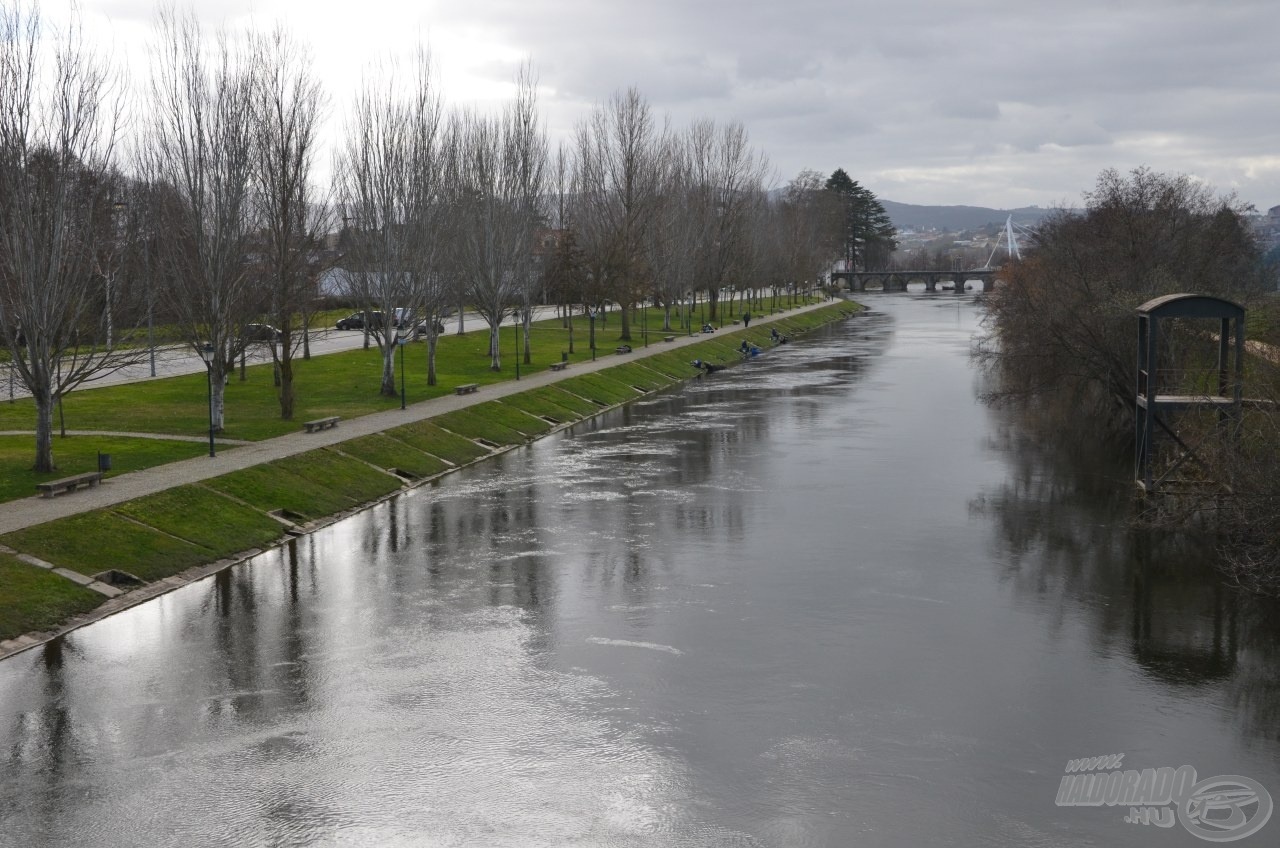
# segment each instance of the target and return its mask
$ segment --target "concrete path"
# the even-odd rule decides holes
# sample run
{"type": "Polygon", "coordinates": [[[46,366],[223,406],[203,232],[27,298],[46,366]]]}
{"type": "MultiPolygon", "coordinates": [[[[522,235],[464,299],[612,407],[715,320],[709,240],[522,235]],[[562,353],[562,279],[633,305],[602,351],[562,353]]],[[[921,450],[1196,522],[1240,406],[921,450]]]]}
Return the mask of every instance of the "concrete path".
{"type": "MultiPolygon", "coordinates": [[[[159,440],[187,442],[194,443],[207,443],[208,436],[198,436],[137,432],[87,430],[66,430],[66,436],[102,436],[159,440]]],[[[218,446],[225,445],[233,446],[255,444],[251,441],[217,437],[216,442],[218,446]]],[[[0,430],[0,436],[35,436],[37,431],[31,430],[0,430]]]]}
{"type": "MultiPolygon", "coordinates": [[[[599,353],[596,362],[574,362],[562,372],[544,371],[524,378],[482,386],[476,393],[461,396],[447,395],[413,404],[407,410],[390,410],[341,421],[335,428],[314,433],[301,432],[234,447],[213,457],[202,456],[105,479],[99,486],[47,499],[38,496],[0,504],[0,535],[49,521],[110,506],[186,484],[197,482],[235,471],[437,416],[448,412],[556,382],[578,374],[594,372],[665,351],[682,348],[708,338],[704,335],[677,336],[673,342],[654,341],[652,333],[649,347],[635,347],[631,354],[599,353]]],[[[774,315],[754,318],[753,323],[764,324],[825,306],[828,302],[821,302],[774,315]]],[[[721,332],[730,332],[737,328],[729,326],[721,332]]]]}

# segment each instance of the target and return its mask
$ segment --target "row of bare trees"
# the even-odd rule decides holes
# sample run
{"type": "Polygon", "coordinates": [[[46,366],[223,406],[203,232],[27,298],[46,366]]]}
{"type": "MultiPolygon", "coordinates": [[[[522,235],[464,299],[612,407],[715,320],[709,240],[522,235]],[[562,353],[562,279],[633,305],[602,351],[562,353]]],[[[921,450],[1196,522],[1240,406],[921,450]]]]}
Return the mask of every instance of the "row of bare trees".
{"type": "Polygon", "coordinates": [[[283,30],[209,33],[190,12],[163,6],[156,17],[149,84],[137,105],[74,20],[55,39],[28,0],[0,0],[0,338],[37,408],[36,470],[53,470],[52,415],[58,400],[83,382],[146,356],[155,314],[204,359],[209,374],[211,428],[226,426],[225,387],[259,320],[281,331],[273,343],[282,418],[295,414],[294,358],[305,349],[321,276],[327,273],[358,308],[387,318],[367,326],[383,357],[381,392],[394,395],[393,354],[407,332],[419,327],[427,339],[428,381],[434,385],[437,333],[450,310],[474,309],[488,325],[490,367],[500,369],[499,328],[508,318],[525,322],[525,362],[534,305],[553,300],[570,312],[618,305],[622,339],[631,339],[635,308],[652,303],[670,314],[695,292],[707,299],[714,321],[722,290],[755,291],[817,279],[838,250],[839,226],[819,175],[807,172],[780,191],[768,192],[769,167],[740,124],[701,120],[678,132],[633,87],[597,106],[554,153],[538,109],[536,77],[527,65],[517,75],[514,98],[496,114],[448,107],[428,53],[422,51],[407,68],[392,64],[371,72],[355,99],[334,155],[331,186],[322,190],[316,162],[327,104],[308,50],[283,30]],[[338,249],[325,249],[336,230],[338,249]]]}

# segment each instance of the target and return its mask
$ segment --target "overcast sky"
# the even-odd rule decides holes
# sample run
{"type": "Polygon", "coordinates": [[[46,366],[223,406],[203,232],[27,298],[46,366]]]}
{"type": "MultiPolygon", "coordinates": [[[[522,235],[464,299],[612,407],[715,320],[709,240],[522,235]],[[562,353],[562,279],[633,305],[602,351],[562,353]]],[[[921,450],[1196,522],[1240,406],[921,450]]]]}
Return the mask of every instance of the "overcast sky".
{"type": "MultiPolygon", "coordinates": [[[[331,99],[333,135],[366,66],[389,55],[409,55],[420,41],[431,48],[451,102],[497,103],[507,94],[518,63],[531,58],[540,78],[543,110],[553,140],[563,138],[591,107],[632,84],[677,127],[700,116],[742,121],[783,184],[805,167],[828,173],[840,166],[882,198],[909,203],[1007,207],[1077,203],[1102,169],[1148,165],[1158,171],[1190,174],[1263,209],[1280,204],[1280,0],[968,0],[779,0],[642,0],[624,3],[607,0],[194,0],[208,25],[268,27],[281,20],[312,48],[331,99]]],[[[82,0],[88,31],[138,76],[145,73],[145,48],[155,7],[151,0],[82,0]]],[[[59,0],[44,0],[47,15],[59,0]]]]}

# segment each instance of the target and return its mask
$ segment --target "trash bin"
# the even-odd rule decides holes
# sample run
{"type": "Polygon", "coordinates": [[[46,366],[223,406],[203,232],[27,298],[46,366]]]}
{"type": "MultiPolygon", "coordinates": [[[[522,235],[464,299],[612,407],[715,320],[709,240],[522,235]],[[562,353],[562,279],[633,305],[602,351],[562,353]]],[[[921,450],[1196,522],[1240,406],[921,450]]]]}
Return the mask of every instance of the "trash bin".
{"type": "Polygon", "coordinates": [[[110,471],[112,467],[111,462],[111,455],[99,452],[97,455],[98,461],[98,471],[103,472],[110,471]]]}

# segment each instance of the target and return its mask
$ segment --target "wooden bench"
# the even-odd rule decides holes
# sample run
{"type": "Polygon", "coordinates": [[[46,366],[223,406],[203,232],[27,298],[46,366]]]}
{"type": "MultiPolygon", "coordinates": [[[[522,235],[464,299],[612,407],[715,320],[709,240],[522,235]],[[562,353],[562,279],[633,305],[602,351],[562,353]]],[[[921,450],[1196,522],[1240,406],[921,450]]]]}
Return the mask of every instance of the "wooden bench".
{"type": "Polygon", "coordinates": [[[477,391],[479,387],[479,384],[472,383],[470,384],[463,384],[456,387],[454,392],[458,395],[463,395],[473,393],[477,391]]]}
{"type": "Polygon", "coordinates": [[[305,422],[304,426],[308,433],[331,428],[336,426],[340,419],[340,416],[333,416],[305,422]]]}
{"type": "Polygon", "coordinates": [[[664,337],[664,342],[674,342],[676,337],[673,335],[669,335],[664,337]]]}
{"type": "Polygon", "coordinates": [[[558,362],[554,362],[549,366],[552,371],[562,371],[566,368],[569,363],[566,361],[562,361],[558,362]]]}
{"type": "Polygon", "coordinates": [[[82,485],[86,485],[90,488],[96,487],[101,481],[104,473],[100,471],[94,471],[71,476],[66,478],[36,484],[36,488],[41,492],[43,498],[53,498],[56,494],[74,491],[82,485]]]}
{"type": "Polygon", "coordinates": [[[632,348],[628,345],[623,345],[616,348],[615,351],[616,354],[624,354],[632,352],[632,348]]]}

